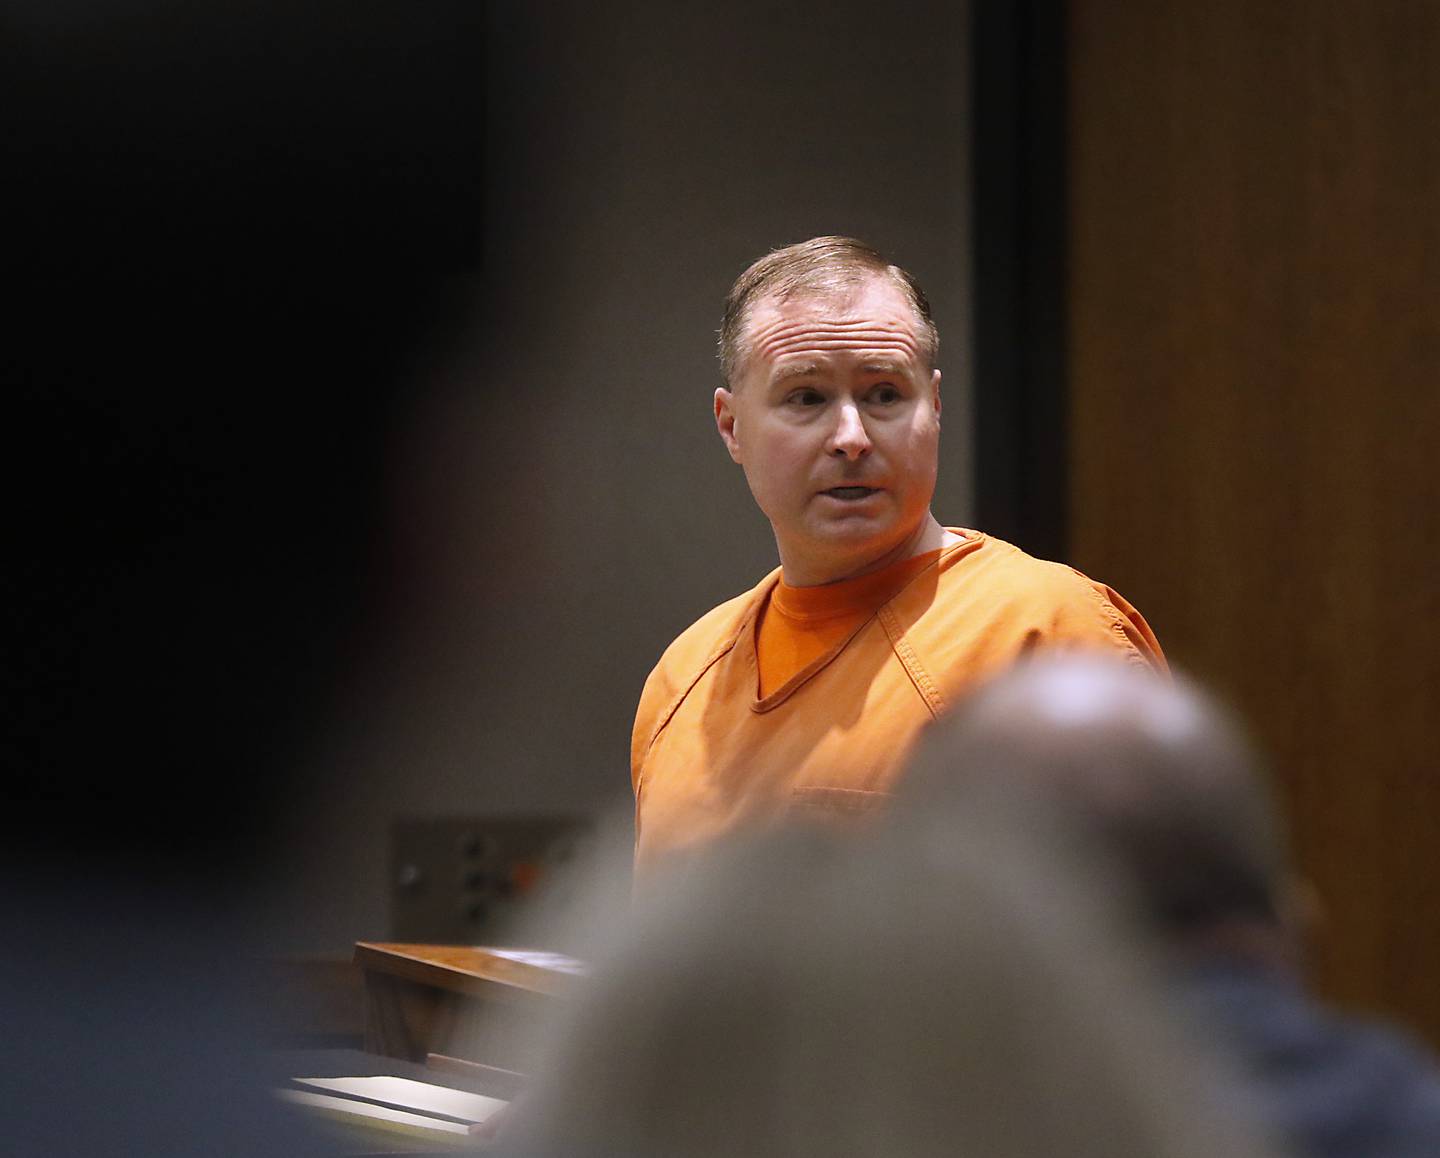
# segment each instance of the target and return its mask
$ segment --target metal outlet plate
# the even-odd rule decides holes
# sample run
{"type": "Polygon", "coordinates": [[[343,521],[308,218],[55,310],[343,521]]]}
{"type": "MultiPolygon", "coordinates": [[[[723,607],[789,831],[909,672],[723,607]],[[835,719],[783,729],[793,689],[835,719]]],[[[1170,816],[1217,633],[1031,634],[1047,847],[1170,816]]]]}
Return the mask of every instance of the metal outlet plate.
{"type": "Polygon", "coordinates": [[[393,823],[391,837],[391,936],[395,941],[446,944],[498,943],[531,896],[561,867],[580,854],[593,828],[589,819],[576,816],[532,816],[524,817],[403,818],[393,823]]]}

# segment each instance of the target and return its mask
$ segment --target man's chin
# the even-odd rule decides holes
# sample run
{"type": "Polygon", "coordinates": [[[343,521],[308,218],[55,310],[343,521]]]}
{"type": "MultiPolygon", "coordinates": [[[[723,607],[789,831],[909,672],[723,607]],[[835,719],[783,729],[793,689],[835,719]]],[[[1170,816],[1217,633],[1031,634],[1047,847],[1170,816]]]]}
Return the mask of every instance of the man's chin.
{"type": "Polygon", "coordinates": [[[903,552],[908,544],[916,542],[921,534],[928,511],[923,511],[918,518],[902,520],[894,509],[846,513],[813,520],[806,530],[817,551],[828,553],[840,551],[849,555],[864,556],[868,559],[880,558],[889,553],[903,552]]]}
{"type": "Polygon", "coordinates": [[[899,549],[908,537],[908,533],[896,526],[893,519],[872,517],[867,518],[857,515],[846,518],[825,520],[811,529],[809,540],[817,557],[840,558],[865,563],[899,549]]]}
{"type": "Polygon", "coordinates": [[[892,540],[897,541],[905,536],[897,532],[892,519],[859,512],[853,512],[818,521],[813,529],[813,537],[816,541],[833,545],[850,544],[858,548],[885,543],[892,540]]]}

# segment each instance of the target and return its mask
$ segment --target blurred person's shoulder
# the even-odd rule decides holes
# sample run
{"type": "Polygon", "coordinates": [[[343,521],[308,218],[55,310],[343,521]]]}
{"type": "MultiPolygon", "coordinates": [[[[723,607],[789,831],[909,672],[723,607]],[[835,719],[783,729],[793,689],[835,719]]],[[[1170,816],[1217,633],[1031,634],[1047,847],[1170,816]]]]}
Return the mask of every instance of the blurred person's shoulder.
{"type": "Polygon", "coordinates": [[[1440,1153],[1440,1067],[1428,1046],[1395,1024],[1332,1010],[1309,993],[1299,979],[1240,961],[1212,959],[1179,971],[1170,985],[1188,1019],[1212,1035],[1234,1054],[1262,1116],[1302,1155],[1317,1156],[1363,1153],[1374,1158],[1403,1158],[1440,1153]]]}

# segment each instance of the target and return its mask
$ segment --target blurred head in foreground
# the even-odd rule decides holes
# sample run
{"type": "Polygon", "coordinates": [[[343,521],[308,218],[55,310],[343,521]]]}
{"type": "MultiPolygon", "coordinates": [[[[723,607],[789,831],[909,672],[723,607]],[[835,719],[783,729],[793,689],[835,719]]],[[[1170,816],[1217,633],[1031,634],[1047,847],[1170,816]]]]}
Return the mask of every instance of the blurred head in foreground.
{"type": "Polygon", "coordinates": [[[915,755],[902,823],[941,830],[960,816],[995,807],[1064,824],[1076,838],[1088,838],[1130,887],[1139,913],[1165,950],[1167,989],[1175,1012],[1223,1046],[1242,1076],[1243,1087],[1229,1087],[1241,1107],[1295,1153],[1313,1158],[1403,1158],[1440,1153],[1440,1074],[1432,1054],[1383,1024],[1342,1015],[1310,996],[1296,973],[1307,909],[1297,902],[1279,824],[1259,762],[1234,718],[1184,679],[1169,683],[1132,668],[1083,657],[1036,660],[988,686],[930,732],[915,755]]]}
{"type": "Polygon", "coordinates": [[[976,796],[1003,797],[1024,808],[1048,808],[1097,846],[1135,890],[1143,916],[1171,945],[1204,944],[1225,937],[1280,959],[1293,955],[1291,884],[1281,828],[1260,762],[1237,719],[1190,680],[1170,679],[1097,656],[1069,656],[1026,663],[989,685],[930,731],[917,750],[906,785],[910,809],[933,816],[971,808],[976,796]]]}
{"type": "Polygon", "coordinates": [[[513,1152],[530,1158],[751,1156],[972,1155],[999,1158],[1065,1153],[1070,1158],[1242,1155],[1260,1152],[1241,1126],[1213,1115],[1197,1092],[1211,1079],[1160,1013],[1140,953],[1105,903],[1106,887],[1051,834],[1017,826],[1012,813],[976,808],[946,830],[895,827],[860,838],[795,829],[735,843],[665,883],[636,911],[554,1032],[551,1051],[505,1139],[513,1152]]]}

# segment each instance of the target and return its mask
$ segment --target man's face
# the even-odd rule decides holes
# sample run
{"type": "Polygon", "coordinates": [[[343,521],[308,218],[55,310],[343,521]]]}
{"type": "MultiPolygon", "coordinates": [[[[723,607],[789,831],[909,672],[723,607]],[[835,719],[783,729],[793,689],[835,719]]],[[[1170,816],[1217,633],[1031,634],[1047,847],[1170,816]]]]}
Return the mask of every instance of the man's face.
{"type": "Polygon", "coordinates": [[[772,523],[788,579],[792,569],[808,582],[826,582],[855,572],[901,548],[927,518],[936,478],[940,410],[939,371],[930,372],[923,356],[918,321],[902,291],[886,278],[872,277],[844,296],[800,296],[781,303],[763,298],[751,307],[747,328],[749,352],[734,390],[716,390],[716,423],[733,459],[742,466],[755,500],[772,523]]]}

